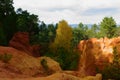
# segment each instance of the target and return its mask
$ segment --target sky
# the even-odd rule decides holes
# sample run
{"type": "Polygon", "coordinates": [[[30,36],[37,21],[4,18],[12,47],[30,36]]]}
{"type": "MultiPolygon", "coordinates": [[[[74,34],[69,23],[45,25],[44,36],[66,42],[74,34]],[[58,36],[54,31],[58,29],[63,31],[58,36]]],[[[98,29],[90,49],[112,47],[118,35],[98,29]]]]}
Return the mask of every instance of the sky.
{"type": "Polygon", "coordinates": [[[14,4],[15,9],[22,8],[24,10],[26,10],[32,14],[35,14],[39,16],[39,20],[49,24],[50,23],[57,23],[62,20],[64,19],[65,20],[70,24],[77,24],[81,22],[85,24],[95,24],[93,23],[99,24],[105,16],[106,17],[113,17],[117,24],[120,24],[120,0],[13,0],[14,2],[13,6],[14,4]]]}

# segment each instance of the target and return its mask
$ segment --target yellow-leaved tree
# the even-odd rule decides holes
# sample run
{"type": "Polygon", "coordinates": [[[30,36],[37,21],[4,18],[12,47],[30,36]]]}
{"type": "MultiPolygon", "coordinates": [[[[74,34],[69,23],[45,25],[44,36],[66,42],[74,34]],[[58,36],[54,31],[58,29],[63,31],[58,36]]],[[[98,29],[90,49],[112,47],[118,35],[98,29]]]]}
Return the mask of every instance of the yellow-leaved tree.
{"type": "Polygon", "coordinates": [[[65,20],[63,20],[58,23],[58,27],[56,31],[56,37],[54,41],[51,46],[52,50],[56,50],[55,51],[59,48],[62,48],[68,51],[71,49],[71,45],[72,35],[72,29],[65,20]]]}
{"type": "Polygon", "coordinates": [[[56,36],[54,41],[50,46],[50,54],[47,54],[50,56],[55,60],[60,63],[61,68],[64,70],[73,70],[77,69],[78,64],[79,60],[79,54],[76,53],[72,47],[72,40],[73,36],[72,33],[72,29],[65,20],[63,20],[58,23],[58,27],[56,31],[56,36]]]}

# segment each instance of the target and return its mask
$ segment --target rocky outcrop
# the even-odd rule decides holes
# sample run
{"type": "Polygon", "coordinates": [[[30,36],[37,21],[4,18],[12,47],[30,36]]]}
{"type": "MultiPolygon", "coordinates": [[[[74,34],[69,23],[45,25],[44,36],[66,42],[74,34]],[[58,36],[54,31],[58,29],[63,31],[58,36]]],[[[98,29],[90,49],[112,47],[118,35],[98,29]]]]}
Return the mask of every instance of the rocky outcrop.
{"type": "Polygon", "coordinates": [[[11,47],[4,47],[0,46],[0,55],[2,55],[7,54],[8,56],[5,57],[6,60],[9,56],[10,55],[12,55],[12,56],[11,60],[7,63],[1,62],[0,64],[4,64],[0,67],[2,69],[0,70],[4,70],[2,71],[0,71],[0,74],[4,73],[6,75],[0,75],[0,77],[24,77],[22,76],[26,77],[34,75],[37,73],[41,74],[42,70],[42,66],[40,64],[40,60],[37,60],[39,59],[33,57],[22,51],[15,49],[11,47]]]}
{"type": "Polygon", "coordinates": [[[32,48],[29,43],[29,34],[26,32],[19,32],[15,34],[9,43],[9,46],[13,47],[19,50],[24,51],[30,54],[31,52],[32,54],[32,48]]]}
{"type": "Polygon", "coordinates": [[[27,32],[19,32],[15,33],[15,34],[11,40],[10,39],[9,46],[14,48],[25,52],[30,55],[35,56],[40,56],[39,49],[40,51],[40,46],[39,45],[35,45],[31,46],[30,44],[29,35],[27,32]]]}
{"type": "Polygon", "coordinates": [[[43,57],[38,58],[40,59],[40,62],[45,72],[49,75],[57,72],[61,72],[62,70],[59,63],[48,57],[45,56],[43,57]]]}
{"type": "Polygon", "coordinates": [[[81,72],[84,73],[83,76],[86,75],[95,75],[96,69],[97,66],[99,69],[103,69],[104,67],[104,63],[112,63],[113,61],[113,57],[114,59],[113,54],[113,48],[116,47],[117,47],[117,52],[120,53],[120,37],[116,37],[118,38],[107,39],[109,38],[102,38],[98,39],[94,38],[88,40],[84,40],[80,41],[79,45],[78,46],[79,51],[81,55],[81,57],[79,65],[79,70],[81,74],[81,72]]]}
{"type": "Polygon", "coordinates": [[[30,46],[32,47],[32,55],[36,57],[40,57],[41,56],[40,49],[41,51],[41,46],[39,45],[34,45],[30,46]]]}
{"type": "Polygon", "coordinates": [[[97,76],[89,76],[81,78],[79,77],[73,76],[68,74],[62,73],[56,73],[54,74],[49,76],[45,78],[40,78],[42,79],[38,78],[41,80],[102,80],[102,75],[100,74],[95,75],[97,76]]]}
{"type": "MultiPolygon", "coordinates": [[[[0,59],[0,78],[19,78],[30,77],[47,76],[47,73],[45,71],[46,68],[44,69],[41,63],[41,60],[45,59],[47,61],[47,65],[49,69],[53,71],[53,73],[52,74],[56,72],[60,72],[61,70],[60,66],[58,65],[60,64],[50,58],[46,57],[41,57],[37,58],[33,57],[22,51],[15,49],[11,47],[4,47],[0,46],[0,55],[8,54],[12,55],[12,57],[8,63],[3,62],[1,59],[1,56],[0,59]]],[[[5,56],[7,57],[3,57],[6,59],[10,56],[5,56]]]]}
{"type": "Polygon", "coordinates": [[[97,74],[96,76],[89,76],[82,78],[70,75],[63,73],[56,73],[54,74],[53,74],[49,76],[45,77],[31,78],[20,78],[22,79],[18,78],[20,79],[16,78],[12,79],[4,78],[1,79],[0,77],[0,80],[103,80],[102,79],[102,78],[101,74],[97,74]]]}
{"type": "Polygon", "coordinates": [[[95,69],[95,57],[92,52],[92,49],[89,48],[93,48],[92,42],[93,43],[91,40],[87,40],[85,41],[81,41],[79,47],[81,53],[81,57],[79,63],[79,72],[80,74],[78,75],[82,76],[95,75],[96,74],[95,69]],[[88,51],[88,49],[89,49],[89,50],[88,51]]]}
{"type": "Polygon", "coordinates": [[[102,75],[100,74],[96,74],[96,76],[89,76],[85,77],[82,79],[79,80],[102,80],[102,75]]]}

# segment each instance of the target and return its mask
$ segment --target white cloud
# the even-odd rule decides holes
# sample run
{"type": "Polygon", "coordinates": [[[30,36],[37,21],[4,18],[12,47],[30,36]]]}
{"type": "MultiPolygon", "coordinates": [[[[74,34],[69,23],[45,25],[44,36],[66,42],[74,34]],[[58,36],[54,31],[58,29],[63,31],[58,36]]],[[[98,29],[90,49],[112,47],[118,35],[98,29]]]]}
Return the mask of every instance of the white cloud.
{"type": "Polygon", "coordinates": [[[120,1],[118,0],[22,0],[24,1],[18,0],[14,0],[14,5],[16,8],[16,9],[20,7],[24,10],[27,9],[28,11],[37,15],[39,15],[40,20],[42,20],[46,22],[47,23],[55,23],[63,19],[67,20],[70,23],[77,23],[81,22],[86,23],[99,23],[102,19],[103,17],[108,16],[113,16],[117,23],[120,24],[119,13],[120,15],[120,1]]]}

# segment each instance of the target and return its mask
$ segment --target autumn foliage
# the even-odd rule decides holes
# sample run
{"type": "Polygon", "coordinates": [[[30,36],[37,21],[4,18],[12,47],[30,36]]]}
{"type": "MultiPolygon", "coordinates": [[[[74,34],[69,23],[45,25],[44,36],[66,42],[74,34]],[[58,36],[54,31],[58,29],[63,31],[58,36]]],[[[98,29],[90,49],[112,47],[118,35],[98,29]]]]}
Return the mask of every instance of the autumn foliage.
{"type": "Polygon", "coordinates": [[[63,20],[58,23],[58,27],[56,31],[56,36],[54,42],[50,45],[50,49],[51,53],[48,54],[55,60],[61,64],[59,65],[63,68],[62,69],[68,70],[68,69],[72,70],[77,68],[79,60],[79,55],[74,51],[73,51],[74,49],[72,47],[72,40],[73,36],[72,33],[72,29],[65,20],[63,20]]]}
{"type": "Polygon", "coordinates": [[[65,20],[61,20],[63,21],[60,21],[58,25],[58,29],[56,31],[56,36],[55,40],[50,47],[55,50],[57,50],[57,48],[63,48],[68,51],[69,51],[69,50],[71,47],[72,33],[72,29],[65,20]]]}

